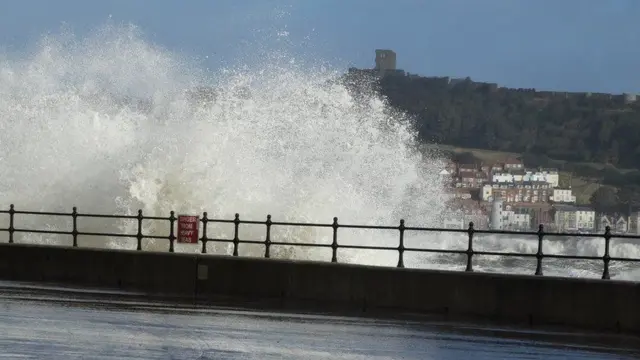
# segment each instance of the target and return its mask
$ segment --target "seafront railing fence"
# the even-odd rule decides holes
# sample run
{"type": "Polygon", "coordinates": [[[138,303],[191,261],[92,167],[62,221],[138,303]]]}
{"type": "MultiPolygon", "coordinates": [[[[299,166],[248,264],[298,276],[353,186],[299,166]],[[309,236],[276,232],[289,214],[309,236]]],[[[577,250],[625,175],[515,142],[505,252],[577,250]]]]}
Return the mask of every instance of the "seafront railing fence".
{"type": "MultiPolygon", "coordinates": [[[[398,257],[397,268],[404,268],[405,252],[455,254],[466,256],[466,272],[473,272],[473,256],[496,256],[530,258],[536,258],[535,276],[543,276],[543,259],[594,260],[603,262],[602,279],[610,279],[610,261],[640,263],[640,258],[624,258],[610,256],[611,238],[640,239],[639,235],[613,234],[608,225],[603,233],[579,234],[583,237],[603,238],[604,244],[604,254],[600,256],[589,256],[554,254],[544,254],[543,245],[546,237],[576,237],[575,233],[545,232],[544,225],[539,225],[538,230],[533,232],[501,230],[476,230],[472,221],[466,229],[454,229],[406,226],[404,220],[399,220],[398,226],[386,226],[341,224],[336,216],[331,223],[273,222],[271,215],[267,215],[265,221],[247,220],[241,219],[239,214],[235,214],[234,219],[221,219],[209,218],[205,211],[199,219],[202,231],[198,239],[202,254],[207,254],[207,243],[221,243],[232,244],[233,248],[232,256],[239,256],[239,247],[243,244],[264,245],[264,258],[270,258],[272,246],[287,246],[331,249],[331,263],[338,263],[338,249],[348,249],[397,251],[398,257]],[[483,251],[474,250],[474,239],[476,234],[531,236],[537,237],[537,253],[483,251]],[[412,231],[432,233],[439,232],[464,234],[468,237],[467,248],[463,250],[423,248],[405,246],[405,235],[406,231],[412,231]],[[398,232],[398,246],[376,246],[345,244],[339,242],[338,229],[394,230],[398,232]],[[331,244],[273,241],[272,236],[273,226],[295,227],[332,228],[332,240],[331,244]],[[241,225],[265,225],[265,240],[252,240],[240,239],[239,230],[241,225]],[[222,238],[208,237],[207,230],[209,225],[218,223],[233,224],[233,238],[222,238]]],[[[135,239],[137,243],[136,251],[143,251],[143,241],[149,239],[168,240],[168,252],[175,252],[177,216],[173,210],[167,217],[143,215],[143,210],[138,210],[137,215],[116,215],[81,213],[74,206],[70,213],[16,210],[13,204],[6,210],[0,210],[0,214],[8,214],[8,228],[0,228],[0,232],[8,233],[8,242],[12,244],[16,243],[15,234],[22,233],[53,235],[67,235],[72,237],[72,247],[78,247],[78,237],[107,237],[135,239]],[[83,218],[131,220],[137,220],[137,232],[133,234],[106,232],[78,231],[78,220],[83,218]],[[16,215],[65,217],[72,219],[72,228],[68,230],[38,229],[20,227],[16,220],[16,215]],[[143,231],[143,222],[152,220],[169,222],[169,232],[168,236],[145,235],[143,231]]]]}

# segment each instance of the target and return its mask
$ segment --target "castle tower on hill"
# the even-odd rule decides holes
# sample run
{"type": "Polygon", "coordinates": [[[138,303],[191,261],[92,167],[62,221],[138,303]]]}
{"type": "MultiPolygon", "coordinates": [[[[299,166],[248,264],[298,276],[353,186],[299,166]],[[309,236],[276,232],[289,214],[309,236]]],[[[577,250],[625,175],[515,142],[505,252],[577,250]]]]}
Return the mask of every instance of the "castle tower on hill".
{"type": "Polygon", "coordinates": [[[375,49],[376,56],[375,61],[375,70],[382,72],[389,71],[396,71],[396,53],[391,50],[375,49]]]}

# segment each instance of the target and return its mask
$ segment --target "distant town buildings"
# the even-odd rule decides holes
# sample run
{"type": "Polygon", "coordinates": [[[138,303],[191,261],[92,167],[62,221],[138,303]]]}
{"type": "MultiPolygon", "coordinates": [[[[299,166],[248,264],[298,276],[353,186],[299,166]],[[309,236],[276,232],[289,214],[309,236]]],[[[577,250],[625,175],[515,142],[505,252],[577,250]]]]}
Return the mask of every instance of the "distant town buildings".
{"type": "MultiPolygon", "coordinates": [[[[486,201],[493,201],[494,198],[499,197],[510,203],[548,203],[552,193],[552,185],[546,182],[540,181],[530,182],[532,181],[514,181],[510,183],[485,183],[482,187],[482,196],[481,200],[486,201]]],[[[460,185],[471,185],[463,183],[460,185]]]]}
{"type": "Polygon", "coordinates": [[[560,232],[570,232],[574,231],[579,232],[593,232],[595,230],[595,219],[596,215],[593,209],[586,207],[580,207],[569,205],[557,205],[555,209],[554,221],[556,225],[556,230],[560,232]]]}
{"type": "MultiPolygon", "coordinates": [[[[445,219],[443,226],[450,228],[467,228],[469,221],[473,221],[476,229],[489,228],[497,230],[530,231],[537,230],[538,225],[543,224],[548,231],[571,232],[592,232],[608,226],[620,232],[629,232],[631,220],[601,214],[597,222],[595,210],[587,207],[575,206],[576,200],[571,188],[560,187],[560,175],[556,169],[527,169],[519,159],[508,159],[504,161],[491,164],[462,164],[451,161],[440,171],[440,175],[448,178],[450,186],[449,190],[453,195],[450,206],[455,211],[445,219]]],[[[635,218],[633,229],[640,232],[640,213],[635,218]]]]}

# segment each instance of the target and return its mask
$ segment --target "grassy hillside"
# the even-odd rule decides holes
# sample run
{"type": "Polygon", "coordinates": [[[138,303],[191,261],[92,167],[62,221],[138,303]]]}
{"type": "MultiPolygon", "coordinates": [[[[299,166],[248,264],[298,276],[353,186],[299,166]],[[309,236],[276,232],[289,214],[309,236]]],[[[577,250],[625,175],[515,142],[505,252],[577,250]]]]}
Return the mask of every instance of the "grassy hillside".
{"type": "MultiPolygon", "coordinates": [[[[437,145],[438,148],[444,151],[451,151],[457,153],[471,152],[475,156],[489,163],[503,160],[510,157],[520,158],[522,154],[510,152],[499,151],[470,148],[457,147],[448,145],[437,145]]],[[[626,173],[637,170],[635,169],[614,167],[610,164],[587,162],[570,162],[562,160],[556,160],[552,160],[554,164],[553,166],[561,170],[568,164],[588,166],[598,170],[602,170],[606,167],[609,167],[622,173],[626,173]]]]}
{"type": "Polygon", "coordinates": [[[577,204],[581,204],[585,205],[590,203],[591,196],[598,188],[600,186],[597,180],[593,179],[578,177],[571,177],[571,184],[573,192],[576,197],[577,204]]]}

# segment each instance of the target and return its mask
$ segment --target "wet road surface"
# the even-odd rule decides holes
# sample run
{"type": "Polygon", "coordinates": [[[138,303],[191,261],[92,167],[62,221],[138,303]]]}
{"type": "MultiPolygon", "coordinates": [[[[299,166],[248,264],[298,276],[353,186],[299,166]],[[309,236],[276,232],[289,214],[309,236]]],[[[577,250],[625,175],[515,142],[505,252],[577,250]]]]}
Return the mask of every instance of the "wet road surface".
{"type": "Polygon", "coordinates": [[[440,359],[447,360],[470,359],[478,360],[503,359],[640,359],[639,343],[637,338],[587,333],[559,333],[446,323],[380,320],[346,317],[280,313],[167,304],[154,301],[133,300],[115,295],[97,294],[78,296],[41,288],[15,287],[2,283],[0,287],[0,359],[302,359],[440,359]]]}

